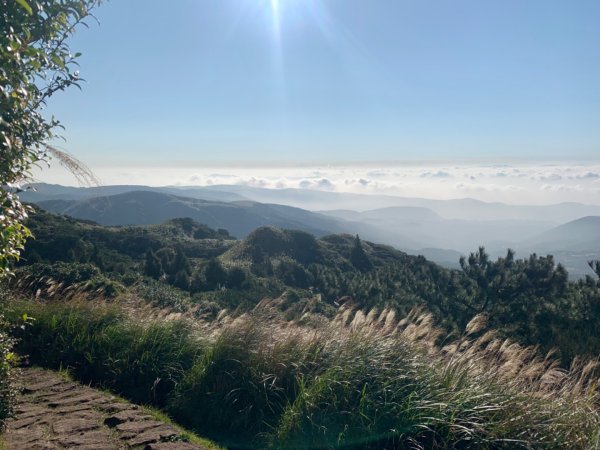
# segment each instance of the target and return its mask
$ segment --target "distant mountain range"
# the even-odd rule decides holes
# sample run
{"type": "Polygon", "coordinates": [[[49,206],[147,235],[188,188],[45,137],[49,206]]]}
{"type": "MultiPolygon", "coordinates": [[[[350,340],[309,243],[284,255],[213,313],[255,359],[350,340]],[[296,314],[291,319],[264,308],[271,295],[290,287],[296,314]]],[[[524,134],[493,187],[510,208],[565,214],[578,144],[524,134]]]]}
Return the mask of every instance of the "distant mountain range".
{"type": "Polygon", "coordinates": [[[214,229],[222,228],[228,230],[232,235],[242,238],[255,229],[265,225],[283,228],[303,230],[319,236],[339,232],[349,232],[348,228],[340,221],[327,216],[296,208],[280,205],[271,205],[248,201],[221,202],[189,198],[153,191],[132,191],[109,196],[88,198],[77,200],[49,200],[37,202],[38,206],[50,212],[93,221],[102,225],[145,225],[160,224],[174,218],[189,217],[214,229]]]}
{"type": "Polygon", "coordinates": [[[547,231],[533,238],[522,243],[522,245],[538,252],[557,251],[562,251],[595,252],[600,251],[600,216],[587,216],[567,223],[547,231]]]}
{"type": "Polygon", "coordinates": [[[40,183],[35,183],[27,186],[25,191],[20,194],[20,198],[24,201],[34,203],[52,200],[82,200],[100,197],[104,197],[137,191],[143,191],[172,194],[183,197],[196,198],[205,200],[226,202],[248,200],[250,199],[244,196],[231,192],[211,189],[195,188],[188,189],[175,187],[155,187],[136,185],[118,185],[91,187],[74,187],[40,183]]]}
{"type": "Polygon", "coordinates": [[[521,206],[483,202],[471,199],[447,200],[410,199],[390,196],[374,196],[293,189],[274,190],[236,186],[182,187],[115,186],[80,188],[39,184],[21,194],[23,200],[37,204],[48,211],[93,221],[105,225],[136,225],[159,224],[173,218],[188,217],[214,228],[224,228],[234,236],[243,238],[258,227],[269,226],[306,231],[317,236],[339,233],[359,234],[366,239],[387,244],[410,253],[419,254],[448,267],[457,267],[459,257],[483,245],[493,257],[504,254],[507,248],[513,248],[522,256],[527,252],[553,254],[577,277],[590,273],[587,260],[600,258],[600,206],[569,203],[544,206],[521,206]],[[320,211],[309,211],[296,205],[328,206],[320,211]]]}
{"type": "Polygon", "coordinates": [[[200,192],[213,191],[224,191],[234,193],[255,201],[290,205],[314,211],[338,209],[346,210],[363,211],[393,207],[413,207],[430,209],[446,219],[486,221],[495,220],[523,220],[544,221],[560,224],[586,216],[600,215],[600,205],[588,205],[572,202],[568,202],[551,205],[513,205],[497,202],[485,202],[470,198],[446,200],[438,200],[419,198],[409,198],[393,196],[343,193],[302,189],[268,189],[243,186],[221,185],[197,188],[185,188],[190,191],[200,192]]]}
{"type": "Polygon", "coordinates": [[[313,211],[349,210],[361,212],[392,207],[407,207],[426,208],[446,219],[483,221],[498,220],[522,220],[543,221],[557,225],[588,216],[600,216],[600,205],[587,205],[579,203],[563,203],[551,205],[510,205],[502,203],[490,203],[468,198],[449,200],[438,200],[378,195],[343,193],[302,189],[272,189],[258,188],[239,185],[226,185],[195,187],[187,187],[111,186],[79,188],[39,183],[30,185],[37,191],[28,191],[21,194],[23,200],[35,203],[46,200],[61,199],[77,200],[141,190],[165,193],[185,197],[226,202],[244,200],[250,200],[262,203],[286,205],[313,211]]]}

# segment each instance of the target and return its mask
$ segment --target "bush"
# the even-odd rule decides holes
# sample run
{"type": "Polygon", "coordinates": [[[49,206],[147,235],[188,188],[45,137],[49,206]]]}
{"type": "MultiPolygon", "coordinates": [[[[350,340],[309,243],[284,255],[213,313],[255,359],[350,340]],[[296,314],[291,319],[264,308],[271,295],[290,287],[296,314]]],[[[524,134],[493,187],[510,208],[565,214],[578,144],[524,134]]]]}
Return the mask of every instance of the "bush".
{"type": "Polygon", "coordinates": [[[13,413],[14,402],[16,391],[13,381],[13,356],[12,349],[15,341],[6,333],[7,324],[0,313],[0,431],[2,430],[4,422],[13,413]]]}

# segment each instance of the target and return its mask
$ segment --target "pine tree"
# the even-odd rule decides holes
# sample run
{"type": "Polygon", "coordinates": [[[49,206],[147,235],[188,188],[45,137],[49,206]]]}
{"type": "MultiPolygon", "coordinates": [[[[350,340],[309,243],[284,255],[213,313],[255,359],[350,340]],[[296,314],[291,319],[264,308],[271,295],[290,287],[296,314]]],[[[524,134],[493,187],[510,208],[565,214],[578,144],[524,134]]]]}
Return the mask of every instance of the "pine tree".
{"type": "Polygon", "coordinates": [[[357,234],[354,241],[354,245],[351,251],[350,257],[350,261],[355,268],[361,271],[367,271],[372,269],[373,267],[371,262],[364,250],[360,239],[357,234]]]}
{"type": "Polygon", "coordinates": [[[206,288],[206,284],[203,275],[200,271],[197,271],[194,275],[191,280],[189,290],[190,288],[190,293],[192,294],[204,291],[206,288]]]}
{"type": "Polygon", "coordinates": [[[221,286],[225,284],[227,280],[227,273],[221,264],[217,259],[213,258],[209,262],[204,271],[204,276],[206,284],[208,290],[214,290],[221,286]]]}
{"type": "Polygon", "coordinates": [[[145,258],[144,273],[149,276],[155,279],[159,279],[162,276],[163,272],[161,263],[159,259],[153,251],[150,248],[146,253],[145,258]]]}
{"type": "Polygon", "coordinates": [[[190,277],[188,273],[184,270],[181,270],[175,274],[173,281],[173,285],[181,289],[186,291],[190,289],[190,277]]]}
{"type": "Polygon", "coordinates": [[[589,261],[588,263],[590,267],[600,279],[600,260],[591,260],[593,261],[589,261]]]}
{"type": "Polygon", "coordinates": [[[242,268],[238,267],[232,267],[229,271],[227,277],[227,287],[237,289],[241,288],[246,280],[246,273],[242,268]]]}
{"type": "Polygon", "coordinates": [[[189,276],[192,272],[190,263],[188,258],[185,254],[182,247],[178,246],[176,250],[175,258],[174,259],[170,272],[173,275],[175,275],[182,271],[186,273],[189,276]]]}

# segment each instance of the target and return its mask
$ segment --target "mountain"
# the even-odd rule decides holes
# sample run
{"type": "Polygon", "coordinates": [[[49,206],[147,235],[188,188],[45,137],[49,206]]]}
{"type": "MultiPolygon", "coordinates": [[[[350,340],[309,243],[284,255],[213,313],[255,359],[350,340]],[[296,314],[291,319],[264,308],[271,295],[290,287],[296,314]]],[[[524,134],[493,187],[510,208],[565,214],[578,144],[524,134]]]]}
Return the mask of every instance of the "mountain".
{"type": "Polygon", "coordinates": [[[189,189],[174,187],[155,187],[135,185],[119,185],[88,187],[73,187],[41,183],[35,183],[24,186],[25,191],[20,193],[20,197],[23,201],[36,204],[40,202],[54,200],[80,200],[89,199],[97,197],[104,197],[137,191],[143,191],[163,193],[167,193],[184,197],[196,198],[205,200],[226,202],[248,200],[248,198],[235,193],[224,191],[210,189],[189,189]]]}
{"type": "Polygon", "coordinates": [[[102,225],[141,225],[160,224],[170,219],[188,217],[215,229],[219,228],[227,230],[237,237],[244,237],[253,230],[264,225],[307,231],[318,236],[339,232],[351,232],[353,227],[339,220],[315,213],[287,206],[262,204],[250,201],[226,202],[211,201],[182,197],[164,193],[148,191],[133,191],[116,195],[78,200],[53,200],[37,202],[38,206],[48,211],[77,218],[90,220],[102,225]]]}
{"type": "MultiPolygon", "coordinates": [[[[322,211],[322,213],[334,217],[361,223],[377,228],[386,237],[378,240],[403,248],[394,240],[394,236],[410,237],[413,242],[422,245],[409,247],[413,251],[420,248],[430,249],[434,248],[439,251],[431,253],[434,261],[447,265],[449,253],[443,259],[439,259],[435,256],[442,256],[442,249],[464,253],[483,245],[492,249],[500,249],[502,253],[516,240],[526,237],[533,237],[541,232],[552,228],[555,224],[542,221],[524,220],[480,220],[446,219],[429,208],[415,207],[389,207],[361,212],[345,210],[322,211]]],[[[454,266],[459,259],[453,260],[454,266]]]]}
{"type": "Polygon", "coordinates": [[[564,265],[572,278],[579,278],[594,274],[587,262],[600,259],[600,216],[587,216],[553,228],[534,237],[519,243],[515,246],[523,255],[530,252],[535,252],[539,254],[552,254],[557,261],[564,265]]]}
{"type": "Polygon", "coordinates": [[[439,215],[430,209],[419,207],[389,207],[361,212],[350,210],[343,210],[321,211],[320,212],[334,217],[338,217],[346,220],[359,221],[369,220],[370,221],[383,221],[392,220],[396,221],[400,219],[404,222],[438,221],[443,220],[439,215]]]}
{"type": "Polygon", "coordinates": [[[427,259],[448,268],[456,269],[460,269],[460,258],[465,255],[462,253],[454,250],[450,250],[437,248],[424,248],[418,250],[418,254],[423,256],[427,259]]]}
{"type": "Polygon", "coordinates": [[[496,202],[491,203],[468,198],[461,199],[439,200],[420,198],[409,198],[385,195],[374,195],[320,191],[305,189],[273,189],[259,188],[240,185],[190,186],[182,187],[174,186],[160,187],[138,186],[109,186],[80,188],[59,186],[40,183],[29,185],[37,190],[21,193],[21,198],[25,201],[35,203],[47,200],[80,200],[86,198],[109,196],[132,191],[148,191],[166,193],[179,196],[207,200],[228,202],[233,201],[249,200],[261,203],[286,205],[313,211],[349,210],[363,212],[395,207],[428,209],[446,219],[483,221],[500,220],[514,220],[543,221],[556,225],[588,216],[600,216],[600,205],[587,205],[573,202],[550,205],[512,205],[496,202]]]}
{"type": "Polygon", "coordinates": [[[337,210],[363,211],[393,207],[408,207],[427,208],[447,219],[487,221],[492,220],[529,220],[538,221],[541,217],[545,221],[558,224],[590,215],[600,215],[600,205],[589,205],[573,202],[568,202],[550,205],[513,205],[497,202],[486,202],[470,198],[443,200],[439,200],[420,198],[412,198],[384,195],[374,195],[320,191],[304,189],[270,189],[242,186],[219,185],[199,188],[185,188],[192,190],[198,189],[205,190],[225,191],[238,194],[255,201],[290,205],[314,211],[331,210],[334,204],[337,210]]]}
{"type": "Polygon", "coordinates": [[[600,216],[589,216],[575,220],[554,228],[524,242],[523,245],[534,250],[541,251],[600,251],[600,216]]]}
{"type": "Polygon", "coordinates": [[[492,257],[501,256],[510,247],[522,254],[531,251],[554,254],[557,260],[569,268],[572,276],[581,276],[588,273],[587,260],[599,257],[585,240],[579,242],[580,229],[575,228],[568,232],[550,232],[558,225],[585,217],[600,217],[600,206],[566,203],[542,206],[525,206],[483,202],[471,199],[438,200],[316,191],[297,189],[266,189],[240,186],[178,187],[117,186],[78,188],[38,184],[35,191],[21,193],[23,200],[38,204],[48,210],[111,225],[154,224],[176,217],[189,217],[213,227],[226,229],[236,236],[243,237],[254,229],[264,225],[306,231],[319,236],[336,233],[358,234],[365,239],[384,243],[413,254],[422,254],[447,267],[457,267],[459,254],[466,254],[484,245],[492,257]],[[321,209],[315,213],[298,207],[299,205],[321,209]]]}

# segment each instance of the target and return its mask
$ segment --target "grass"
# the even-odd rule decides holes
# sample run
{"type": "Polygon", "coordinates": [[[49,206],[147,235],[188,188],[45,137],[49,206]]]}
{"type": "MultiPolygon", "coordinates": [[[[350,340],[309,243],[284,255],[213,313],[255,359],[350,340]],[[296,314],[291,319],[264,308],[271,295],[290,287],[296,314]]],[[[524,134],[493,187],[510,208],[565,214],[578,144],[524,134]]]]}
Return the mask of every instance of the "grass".
{"type": "Polygon", "coordinates": [[[93,306],[81,302],[47,304],[33,302],[24,304],[16,303],[5,312],[16,321],[25,311],[36,320],[18,333],[19,343],[18,350],[36,364],[57,370],[66,369],[76,378],[87,383],[99,384],[136,402],[166,406],[168,396],[183,373],[190,368],[202,349],[198,341],[190,337],[190,327],[183,321],[145,323],[128,319],[114,306],[93,306]]]}
{"type": "Polygon", "coordinates": [[[14,303],[5,315],[16,320],[25,312],[37,319],[20,334],[19,350],[36,363],[51,368],[67,367],[75,378],[106,387],[139,403],[154,405],[188,428],[227,447],[243,448],[460,449],[589,449],[600,448],[600,394],[598,390],[598,364],[577,361],[570,370],[562,370],[551,357],[540,357],[534,349],[521,347],[486,331],[482,317],[472,320],[462,338],[442,348],[434,343],[443,341],[430,316],[416,313],[399,321],[392,310],[367,312],[342,309],[332,321],[315,321],[303,316],[299,322],[288,322],[264,301],[253,312],[234,319],[222,313],[214,324],[191,324],[183,320],[157,322],[123,316],[117,308],[80,302],[54,303],[14,303]]]}

